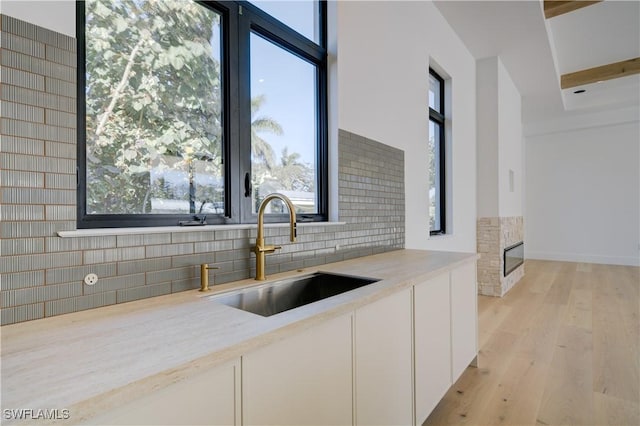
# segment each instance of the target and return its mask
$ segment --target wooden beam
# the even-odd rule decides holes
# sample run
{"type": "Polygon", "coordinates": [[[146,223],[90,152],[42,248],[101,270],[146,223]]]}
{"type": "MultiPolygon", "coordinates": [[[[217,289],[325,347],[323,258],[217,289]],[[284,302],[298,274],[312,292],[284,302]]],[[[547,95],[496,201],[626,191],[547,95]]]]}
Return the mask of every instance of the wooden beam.
{"type": "Polygon", "coordinates": [[[544,0],[544,14],[546,19],[561,15],[584,7],[601,2],[603,0],[597,0],[593,1],[589,0],[573,0],[569,1],[555,0],[544,0]]]}
{"type": "Polygon", "coordinates": [[[575,72],[561,75],[561,89],[564,89],[617,78],[640,73],[640,57],[596,67],[575,72]]]}

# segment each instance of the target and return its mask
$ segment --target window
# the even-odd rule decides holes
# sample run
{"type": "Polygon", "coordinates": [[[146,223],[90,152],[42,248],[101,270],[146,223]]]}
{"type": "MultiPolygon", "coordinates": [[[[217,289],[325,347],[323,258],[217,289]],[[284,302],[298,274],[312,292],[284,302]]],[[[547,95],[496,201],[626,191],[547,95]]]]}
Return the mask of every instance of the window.
{"type": "Polygon", "coordinates": [[[445,103],[444,80],[434,71],[430,68],[429,73],[429,141],[428,145],[429,153],[429,203],[430,235],[436,235],[445,233],[445,124],[445,115],[444,107],[445,103]]]}
{"type": "Polygon", "coordinates": [[[252,146],[251,174],[253,178],[253,192],[254,198],[252,213],[256,213],[263,198],[267,195],[284,187],[290,192],[289,196],[301,213],[317,213],[314,178],[316,169],[315,160],[316,135],[315,120],[317,114],[315,89],[317,73],[313,65],[284,50],[258,34],[252,33],[250,37],[251,52],[252,146]],[[295,146],[286,141],[295,141],[295,146]]]}
{"type": "MultiPolygon", "coordinates": [[[[176,225],[185,220],[204,219],[209,223],[254,223],[258,204],[270,192],[281,192],[290,197],[301,220],[326,220],[327,198],[325,3],[311,0],[300,5],[266,1],[243,2],[199,2],[183,0],[88,0],[77,3],[78,28],[78,228],[176,225]]],[[[280,220],[287,208],[273,202],[268,220],[280,220]]]]}

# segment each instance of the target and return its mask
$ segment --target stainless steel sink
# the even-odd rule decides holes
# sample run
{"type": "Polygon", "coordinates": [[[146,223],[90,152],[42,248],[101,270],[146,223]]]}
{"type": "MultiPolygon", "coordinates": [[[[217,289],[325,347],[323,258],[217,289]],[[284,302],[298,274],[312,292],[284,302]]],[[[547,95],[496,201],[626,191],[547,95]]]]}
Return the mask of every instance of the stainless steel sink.
{"type": "Polygon", "coordinates": [[[266,317],[334,296],[379,281],[379,279],[321,272],[311,274],[273,282],[258,286],[219,295],[212,296],[215,301],[226,305],[266,317]]]}

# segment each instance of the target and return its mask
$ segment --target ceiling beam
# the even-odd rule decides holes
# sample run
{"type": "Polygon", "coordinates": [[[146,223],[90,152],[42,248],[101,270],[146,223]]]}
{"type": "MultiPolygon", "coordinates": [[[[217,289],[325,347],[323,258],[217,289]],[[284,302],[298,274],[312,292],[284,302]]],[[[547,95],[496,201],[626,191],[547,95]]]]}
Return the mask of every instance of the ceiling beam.
{"type": "Polygon", "coordinates": [[[640,57],[596,67],[562,75],[561,78],[561,89],[565,89],[612,79],[640,73],[640,57]]]}
{"type": "Polygon", "coordinates": [[[545,18],[547,19],[567,13],[594,4],[601,2],[603,0],[597,0],[593,1],[589,0],[573,0],[569,1],[555,0],[545,0],[543,5],[545,18]]]}

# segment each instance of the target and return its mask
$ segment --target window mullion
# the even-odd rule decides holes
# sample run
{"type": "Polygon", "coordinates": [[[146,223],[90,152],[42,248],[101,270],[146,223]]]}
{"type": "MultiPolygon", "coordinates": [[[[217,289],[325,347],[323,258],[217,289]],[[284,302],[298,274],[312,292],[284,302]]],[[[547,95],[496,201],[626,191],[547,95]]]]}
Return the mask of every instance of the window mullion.
{"type": "Polygon", "coordinates": [[[227,223],[241,223],[241,217],[240,198],[242,194],[242,186],[239,178],[242,168],[240,155],[241,151],[240,143],[242,127],[239,118],[239,112],[242,108],[240,93],[243,83],[239,78],[241,66],[240,56],[239,17],[237,4],[232,2],[225,2],[228,8],[227,15],[227,29],[223,46],[223,54],[226,64],[225,75],[226,79],[225,108],[225,122],[227,129],[225,144],[226,161],[225,170],[229,173],[226,185],[225,213],[227,223]]]}
{"type": "Polygon", "coordinates": [[[237,75],[239,87],[239,94],[238,98],[239,106],[238,112],[239,136],[238,144],[239,150],[239,173],[237,177],[239,184],[238,202],[241,223],[253,222],[251,205],[253,186],[246,187],[245,182],[248,177],[250,184],[253,180],[251,173],[251,94],[250,71],[250,45],[251,21],[248,13],[245,9],[242,14],[238,18],[238,48],[237,52],[238,60],[238,71],[237,75]]]}
{"type": "Polygon", "coordinates": [[[431,108],[429,108],[429,117],[440,124],[444,124],[445,120],[445,116],[437,111],[431,108]]]}

